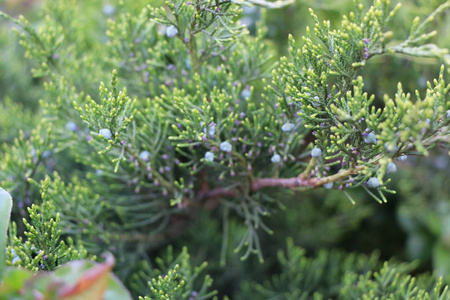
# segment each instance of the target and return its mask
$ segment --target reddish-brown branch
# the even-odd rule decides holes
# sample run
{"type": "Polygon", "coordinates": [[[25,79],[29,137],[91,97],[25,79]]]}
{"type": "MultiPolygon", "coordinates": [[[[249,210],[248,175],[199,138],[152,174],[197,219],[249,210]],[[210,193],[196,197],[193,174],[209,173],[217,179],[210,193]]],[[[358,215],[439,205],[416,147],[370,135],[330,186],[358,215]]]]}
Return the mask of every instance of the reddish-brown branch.
{"type": "Polygon", "coordinates": [[[237,191],[228,188],[220,187],[210,190],[209,190],[201,194],[200,197],[201,200],[213,200],[221,197],[228,196],[237,196],[237,191]]]}
{"type": "Polygon", "coordinates": [[[251,191],[256,191],[266,187],[282,187],[287,188],[308,187],[313,187],[317,186],[318,179],[316,178],[307,179],[303,179],[299,177],[295,177],[293,178],[261,178],[254,181],[251,186],[251,191]]]}
{"type": "Polygon", "coordinates": [[[219,187],[220,188],[216,188],[209,190],[204,191],[199,194],[199,198],[201,202],[204,202],[206,207],[210,210],[214,210],[220,202],[218,201],[220,198],[228,196],[235,197],[238,195],[237,191],[234,189],[219,187]]]}
{"type": "MultiPolygon", "coordinates": [[[[301,176],[290,178],[260,178],[253,181],[250,187],[250,191],[254,192],[267,187],[278,187],[294,189],[301,187],[306,187],[313,188],[321,186],[327,183],[335,181],[360,172],[366,167],[362,165],[351,169],[345,170],[330,176],[322,178],[302,178],[301,176]]],[[[235,198],[238,194],[237,189],[222,187],[212,189],[208,189],[207,186],[203,186],[202,190],[199,196],[200,200],[205,202],[212,209],[216,207],[220,198],[230,196],[235,198]]],[[[378,156],[373,162],[379,160],[378,156]]]]}
{"type": "MultiPolygon", "coordinates": [[[[317,178],[305,179],[301,179],[299,176],[294,178],[262,178],[258,179],[251,184],[250,191],[256,191],[268,187],[298,188],[299,187],[315,187],[324,184],[317,178]]],[[[207,205],[210,209],[214,209],[217,205],[219,199],[227,196],[234,197],[238,196],[238,192],[236,189],[232,189],[224,187],[220,187],[209,190],[203,190],[199,195],[199,199],[207,205]]]]}
{"type": "Polygon", "coordinates": [[[208,174],[204,169],[199,175],[199,179],[201,180],[200,192],[199,190],[198,198],[201,203],[205,203],[205,206],[212,210],[216,208],[218,204],[218,199],[228,196],[236,197],[238,193],[234,189],[222,187],[210,189],[207,182],[207,178],[208,174]]]}

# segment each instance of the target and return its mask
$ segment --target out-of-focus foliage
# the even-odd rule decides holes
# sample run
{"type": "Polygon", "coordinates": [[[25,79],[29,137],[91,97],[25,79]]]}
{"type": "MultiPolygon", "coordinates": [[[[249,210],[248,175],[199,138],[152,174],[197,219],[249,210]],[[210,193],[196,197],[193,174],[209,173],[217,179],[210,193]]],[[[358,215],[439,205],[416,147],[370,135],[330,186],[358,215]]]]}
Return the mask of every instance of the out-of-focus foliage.
{"type": "Polygon", "coordinates": [[[0,299],[7,299],[89,299],[122,300],[132,299],[130,294],[117,278],[111,271],[114,264],[114,260],[110,254],[106,261],[102,263],[94,263],[90,261],[74,261],[63,265],[53,272],[42,273],[38,275],[33,276],[29,270],[21,268],[15,268],[9,267],[0,286],[0,299]]]}
{"type": "Polygon", "coordinates": [[[293,245],[292,241],[288,240],[287,253],[279,252],[278,259],[282,272],[278,275],[273,275],[270,281],[260,284],[249,282],[243,283],[243,296],[239,299],[247,299],[249,294],[256,299],[405,299],[445,299],[450,296],[448,287],[444,287],[442,279],[434,281],[427,278],[413,278],[408,274],[415,268],[414,264],[404,264],[396,262],[386,262],[382,264],[376,253],[370,256],[349,254],[342,253],[338,251],[321,251],[316,258],[307,258],[303,249],[293,245]]]}

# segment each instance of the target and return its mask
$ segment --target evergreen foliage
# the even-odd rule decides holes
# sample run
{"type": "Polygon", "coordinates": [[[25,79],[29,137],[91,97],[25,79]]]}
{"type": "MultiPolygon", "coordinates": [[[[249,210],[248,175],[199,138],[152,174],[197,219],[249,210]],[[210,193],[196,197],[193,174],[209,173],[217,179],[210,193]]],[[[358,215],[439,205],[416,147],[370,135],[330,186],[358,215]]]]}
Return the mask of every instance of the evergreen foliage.
{"type": "Polygon", "coordinates": [[[294,246],[292,240],[288,240],[286,255],[282,250],[278,254],[278,260],[281,267],[281,274],[273,276],[271,280],[262,284],[251,282],[244,283],[242,299],[246,299],[250,294],[255,299],[406,299],[445,299],[449,297],[449,288],[443,286],[442,278],[437,280],[430,280],[424,277],[415,278],[410,276],[409,272],[415,268],[414,263],[409,264],[394,262],[381,263],[377,254],[372,254],[371,256],[350,254],[343,253],[339,251],[321,251],[316,258],[306,258],[304,249],[294,246]]]}
{"type": "Polygon", "coordinates": [[[36,273],[42,270],[53,270],[58,266],[70,261],[86,258],[87,252],[81,247],[75,247],[71,238],[66,239],[68,244],[61,240],[61,231],[59,228],[60,216],[56,213],[56,219],[52,218],[52,210],[50,202],[43,202],[41,206],[33,204],[28,210],[31,223],[24,219],[24,224],[26,228],[24,235],[28,240],[23,241],[21,237],[16,237],[16,227],[14,223],[9,229],[10,238],[9,242],[11,246],[7,248],[7,265],[22,266],[36,273]]]}
{"type": "MultiPolygon", "coordinates": [[[[167,250],[165,259],[158,258],[156,262],[158,269],[151,269],[143,267],[140,271],[139,275],[142,279],[147,278],[153,278],[148,282],[149,292],[147,296],[138,298],[143,300],[158,299],[210,299],[218,292],[209,290],[212,283],[212,279],[206,275],[200,283],[197,279],[200,274],[207,266],[206,262],[197,267],[193,268],[190,263],[190,257],[187,251],[187,248],[183,248],[182,252],[176,257],[174,257],[171,246],[167,250]]],[[[145,287],[139,290],[145,290],[145,287]]]]}
{"type": "MultiPolygon", "coordinates": [[[[29,68],[32,75],[15,83],[28,91],[6,92],[0,104],[0,186],[12,194],[14,202],[5,264],[24,267],[34,272],[60,270],[65,262],[88,258],[96,260],[103,252],[110,252],[116,257],[115,272],[134,296],[144,299],[210,299],[217,295],[261,299],[446,299],[448,295],[447,227],[435,228],[436,219],[445,224],[446,217],[436,217],[436,209],[411,196],[407,201],[420,203],[429,214],[428,221],[420,222],[417,210],[407,205],[397,214],[411,241],[425,240],[417,222],[430,229],[435,261],[443,262],[446,267],[433,266],[443,280],[428,274],[412,277],[418,266],[386,260],[377,254],[367,255],[320,249],[337,246],[353,251],[346,235],[378,213],[374,204],[363,200],[368,195],[384,205],[396,194],[398,169],[418,156],[433,156],[436,146],[445,151],[444,160],[450,149],[450,93],[448,45],[437,45],[438,31],[430,29],[441,22],[450,2],[434,1],[428,15],[415,18],[408,25],[398,26],[405,14],[420,14],[409,6],[391,5],[390,0],[376,0],[368,6],[356,0],[353,11],[343,14],[341,23],[321,20],[324,12],[319,6],[309,10],[313,27],[306,27],[303,38],[288,36],[288,56],[280,58],[280,45],[268,39],[278,27],[269,27],[272,13],[266,8],[299,9],[293,1],[235,0],[192,0],[95,2],[46,0],[39,16],[14,18],[0,11],[5,26],[13,26],[28,63],[12,59],[1,66],[0,70],[11,68],[11,74],[1,76],[2,82],[14,82],[18,70],[29,68]],[[394,76],[379,77],[369,74],[381,59],[395,62],[379,72],[394,72],[400,57],[433,60],[432,78],[413,93],[410,82],[415,70],[399,79],[394,76]],[[262,21],[247,27],[240,23],[256,5],[263,12],[262,21]],[[172,245],[181,252],[174,256],[171,246],[162,254],[167,245],[172,245]],[[288,235],[286,254],[282,249],[288,235]],[[279,272],[269,279],[272,270],[279,272]]],[[[411,187],[400,182],[398,189],[400,195],[413,193],[411,187]]],[[[430,251],[421,250],[410,258],[430,258],[430,251]]],[[[87,264],[91,268],[113,268],[109,259],[103,265],[87,264]]],[[[449,194],[445,186],[442,193],[443,204],[449,194]]],[[[1,33],[0,46],[7,39],[14,39],[1,33]]]]}

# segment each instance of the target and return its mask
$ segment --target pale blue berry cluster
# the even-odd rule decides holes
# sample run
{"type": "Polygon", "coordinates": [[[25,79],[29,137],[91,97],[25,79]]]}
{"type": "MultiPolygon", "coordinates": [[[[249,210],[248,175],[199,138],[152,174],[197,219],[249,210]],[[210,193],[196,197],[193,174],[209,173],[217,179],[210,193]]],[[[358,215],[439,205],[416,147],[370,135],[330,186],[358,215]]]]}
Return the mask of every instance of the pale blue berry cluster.
{"type": "Polygon", "coordinates": [[[220,146],[220,150],[224,151],[225,152],[231,152],[232,150],[232,146],[229,142],[225,141],[221,143],[220,146]]]}
{"type": "Polygon", "coordinates": [[[321,157],[322,155],[322,150],[320,148],[316,147],[314,147],[311,152],[311,156],[314,157],[321,157]]]}
{"type": "Polygon", "coordinates": [[[99,132],[100,135],[107,139],[111,139],[112,135],[111,131],[108,129],[107,129],[103,128],[105,129],[100,129],[99,132]]]}
{"type": "Polygon", "coordinates": [[[178,34],[178,29],[173,25],[172,25],[166,28],[166,34],[169,38],[173,38],[174,37],[178,34]]]}

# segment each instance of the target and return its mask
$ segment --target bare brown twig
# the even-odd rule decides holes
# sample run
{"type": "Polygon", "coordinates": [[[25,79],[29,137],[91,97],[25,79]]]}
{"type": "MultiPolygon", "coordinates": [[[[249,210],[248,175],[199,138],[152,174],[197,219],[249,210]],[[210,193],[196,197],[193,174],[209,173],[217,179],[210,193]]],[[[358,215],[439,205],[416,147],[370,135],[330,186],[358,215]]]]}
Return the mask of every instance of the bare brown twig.
{"type": "MultiPolygon", "coordinates": [[[[250,186],[250,191],[254,192],[264,188],[273,187],[279,187],[293,189],[302,188],[316,188],[328,183],[333,182],[358,173],[362,171],[367,165],[360,165],[353,168],[341,171],[336,174],[327,177],[319,178],[318,177],[312,178],[305,178],[300,175],[298,177],[286,178],[260,178],[253,181],[250,186]]],[[[199,195],[199,199],[207,204],[213,202],[217,205],[217,200],[221,198],[230,196],[235,198],[238,194],[238,189],[234,188],[220,187],[211,189],[203,188],[199,195]]],[[[377,156],[368,163],[369,164],[376,163],[382,156],[377,156]]]]}

